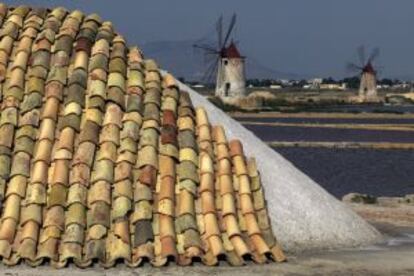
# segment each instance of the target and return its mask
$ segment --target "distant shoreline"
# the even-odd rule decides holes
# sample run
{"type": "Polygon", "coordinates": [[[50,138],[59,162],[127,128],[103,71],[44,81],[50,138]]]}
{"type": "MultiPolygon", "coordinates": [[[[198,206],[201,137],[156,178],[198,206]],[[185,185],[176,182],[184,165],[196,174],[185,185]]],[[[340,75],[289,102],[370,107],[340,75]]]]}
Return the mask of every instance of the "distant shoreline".
{"type": "Polygon", "coordinates": [[[391,113],[357,113],[335,112],[304,112],[290,113],[270,111],[268,112],[264,111],[252,113],[246,112],[229,112],[228,114],[233,117],[242,118],[246,117],[253,118],[335,118],[342,119],[340,118],[349,119],[359,119],[357,118],[366,119],[406,119],[414,119],[414,113],[405,113],[401,114],[391,113]]]}

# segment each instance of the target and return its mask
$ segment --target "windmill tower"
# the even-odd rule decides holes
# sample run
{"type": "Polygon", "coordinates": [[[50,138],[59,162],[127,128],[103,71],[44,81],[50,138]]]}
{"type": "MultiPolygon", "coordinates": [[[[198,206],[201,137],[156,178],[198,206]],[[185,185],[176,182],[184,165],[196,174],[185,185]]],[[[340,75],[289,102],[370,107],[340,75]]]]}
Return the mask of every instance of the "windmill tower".
{"type": "Polygon", "coordinates": [[[218,67],[217,75],[216,90],[216,96],[225,97],[242,97],[246,96],[245,67],[245,57],[241,56],[235,44],[232,41],[229,46],[223,49],[220,55],[220,59],[218,67]]]}
{"type": "Polygon", "coordinates": [[[348,71],[354,72],[360,74],[360,85],[358,95],[359,101],[364,102],[378,102],[377,85],[377,72],[374,67],[374,61],[379,55],[379,49],[375,48],[371,53],[368,59],[365,58],[365,50],[363,46],[358,48],[358,53],[360,65],[353,63],[349,63],[347,66],[348,71]]]}
{"type": "Polygon", "coordinates": [[[207,57],[212,57],[212,62],[210,58],[210,64],[203,78],[206,82],[207,81],[216,75],[216,82],[215,95],[224,99],[246,97],[245,64],[245,57],[241,55],[234,41],[230,38],[236,22],[236,14],[233,15],[223,40],[223,17],[219,18],[216,24],[217,38],[217,47],[212,47],[205,44],[198,44],[192,45],[196,48],[203,50],[207,57]]]}

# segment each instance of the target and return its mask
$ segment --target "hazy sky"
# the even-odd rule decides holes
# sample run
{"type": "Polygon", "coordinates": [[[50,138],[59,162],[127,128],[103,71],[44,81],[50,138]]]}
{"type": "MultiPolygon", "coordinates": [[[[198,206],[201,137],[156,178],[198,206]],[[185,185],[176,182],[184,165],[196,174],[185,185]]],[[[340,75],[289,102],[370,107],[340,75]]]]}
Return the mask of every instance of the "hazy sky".
{"type": "Polygon", "coordinates": [[[414,0],[289,0],[277,1],[219,0],[199,1],[195,0],[163,1],[158,0],[144,1],[100,0],[65,1],[2,1],[11,4],[22,3],[37,5],[57,6],[61,5],[71,9],[76,8],[88,13],[97,12],[105,19],[113,21],[116,29],[126,37],[130,43],[139,44],[145,42],[164,40],[185,40],[196,39],[211,30],[220,13],[229,16],[235,11],[238,15],[236,34],[241,50],[267,66],[277,70],[302,74],[341,77],[345,75],[345,63],[356,58],[355,50],[361,43],[369,47],[380,46],[381,54],[379,61],[383,68],[382,77],[409,77],[414,79],[414,0]]]}

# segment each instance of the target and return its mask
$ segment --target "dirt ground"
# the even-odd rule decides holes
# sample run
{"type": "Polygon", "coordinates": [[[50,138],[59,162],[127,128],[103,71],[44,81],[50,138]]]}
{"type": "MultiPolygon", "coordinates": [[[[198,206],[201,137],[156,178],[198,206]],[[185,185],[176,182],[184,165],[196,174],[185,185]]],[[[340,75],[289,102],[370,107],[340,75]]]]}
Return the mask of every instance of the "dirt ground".
{"type": "Polygon", "coordinates": [[[352,208],[368,220],[384,234],[386,240],[379,244],[361,248],[319,252],[308,252],[293,256],[289,256],[289,261],[281,264],[274,263],[262,265],[251,263],[242,267],[231,267],[224,263],[216,267],[208,267],[198,264],[188,267],[180,267],[175,265],[159,268],[155,268],[147,264],[141,267],[134,269],[129,268],[122,264],[110,269],[105,269],[98,266],[86,269],[80,269],[72,265],[65,269],[57,270],[45,265],[37,268],[32,268],[24,264],[14,267],[0,266],[0,275],[16,276],[25,275],[33,275],[46,276],[51,275],[74,276],[80,275],[84,276],[105,275],[192,275],[236,275],[240,276],[247,275],[376,275],[386,276],[391,275],[414,275],[414,219],[410,210],[407,214],[407,208],[378,209],[374,206],[358,205],[353,205],[352,208]]]}

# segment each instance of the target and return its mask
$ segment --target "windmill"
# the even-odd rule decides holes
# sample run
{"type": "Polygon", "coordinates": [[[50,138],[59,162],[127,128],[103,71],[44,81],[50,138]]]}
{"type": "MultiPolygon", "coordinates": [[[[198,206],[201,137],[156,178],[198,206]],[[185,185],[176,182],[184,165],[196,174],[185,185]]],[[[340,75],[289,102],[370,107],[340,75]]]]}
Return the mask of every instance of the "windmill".
{"type": "Polygon", "coordinates": [[[378,58],[379,54],[379,48],[374,48],[369,55],[368,59],[366,59],[365,48],[361,45],[357,50],[360,64],[350,63],[347,64],[347,71],[360,74],[360,84],[358,96],[361,101],[366,102],[378,101],[377,88],[377,71],[374,66],[374,61],[378,58]]]}
{"type": "Polygon", "coordinates": [[[223,18],[221,15],[216,24],[217,40],[215,47],[207,44],[194,44],[193,47],[197,49],[201,49],[209,60],[209,64],[203,78],[204,81],[208,81],[215,77],[216,77],[216,82],[215,95],[224,98],[233,98],[246,96],[245,66],[245,57],[241,55],[233,39],[230,39],[236,23],[236,14],[233,14],[226,32],[223,34],[223,18]]]}

